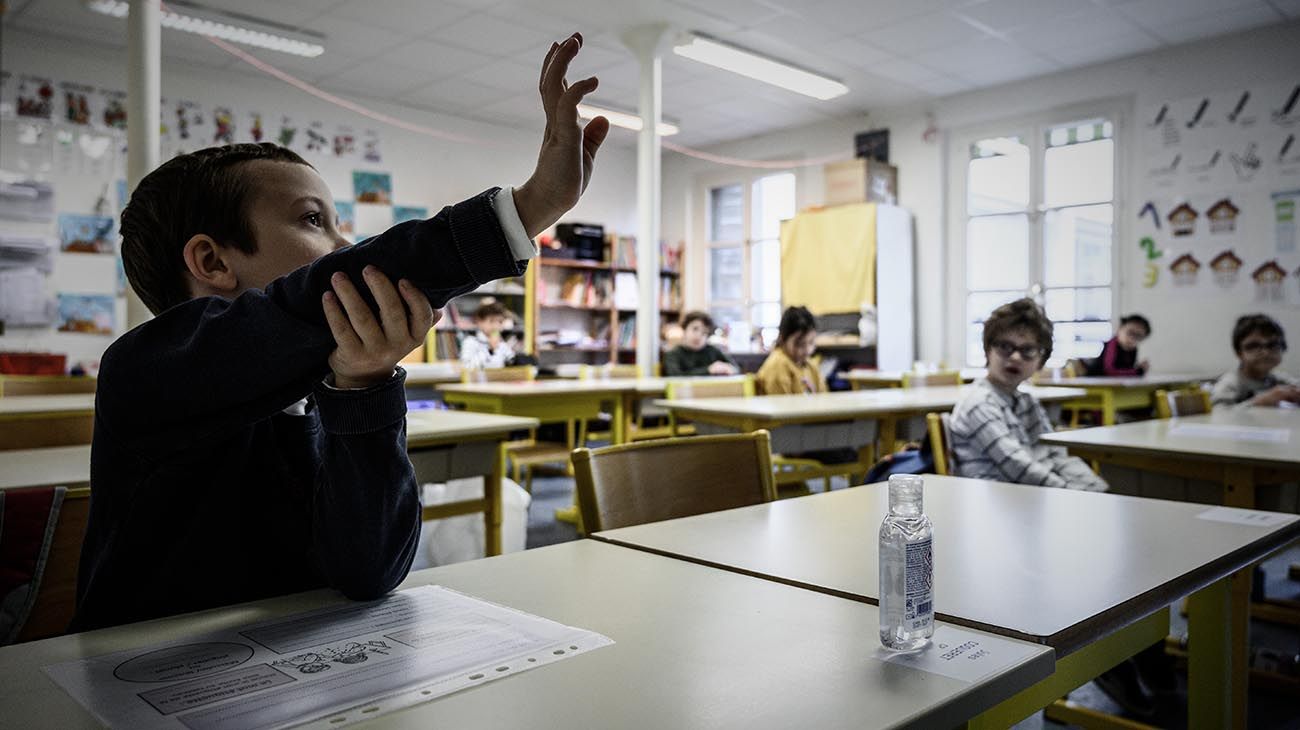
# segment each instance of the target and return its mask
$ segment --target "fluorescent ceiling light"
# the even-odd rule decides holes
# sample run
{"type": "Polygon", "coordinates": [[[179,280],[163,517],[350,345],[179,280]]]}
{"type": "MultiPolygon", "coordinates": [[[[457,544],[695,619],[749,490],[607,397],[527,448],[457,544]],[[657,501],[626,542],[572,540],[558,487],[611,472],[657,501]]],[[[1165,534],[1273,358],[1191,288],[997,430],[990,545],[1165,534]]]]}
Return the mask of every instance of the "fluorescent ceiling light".
{"type": "MultiPolygon", "coordinates": [[[[605,116],[612,125],[640,132],[643,127],[642,119],[638,115],[580,103],[577,108],[578,113],[581,118],[588,119],[598,116],[605,116]]],[[[661,120],[657,126],[659,136],[670,136],[676,134],[680,131],[677,125],[661,120]]]]}
{"type": "Polygon", "coordinates": [[[840,96],[848,92],[848,87],[834,79],[796,67],[787,63],[695,33],[688,34],[685,41],[674,46],[674,52],[678,55],[821,100],[826,100],[840,96]]]}
{"type": "MultiPolygon", "coordinates": [[[[254,19],[172,1],[166,4],[160,14],[161,27],[203,35],[211,36],[234,43],[312,58],[324,53],[324,48],[318,41],[323,39],[313,35],[302,34],[306,39],[292,37],[287,29],[282,29],[254,19]],[[267,31],[254,26],[267,26],[267,31]]],[[[87,0],[86,7],[95,12],[118,18],[125,18],[129,13],[129,4],[121,0],[87,0]]]]}

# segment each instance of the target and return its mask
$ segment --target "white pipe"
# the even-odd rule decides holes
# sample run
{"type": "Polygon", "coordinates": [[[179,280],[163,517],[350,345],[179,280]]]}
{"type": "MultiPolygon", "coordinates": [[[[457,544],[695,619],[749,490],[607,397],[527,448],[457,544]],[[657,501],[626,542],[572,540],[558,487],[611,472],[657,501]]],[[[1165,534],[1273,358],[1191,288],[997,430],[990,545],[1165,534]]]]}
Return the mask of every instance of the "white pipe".
{"type": "MultiPolygon", "coordinates": [[[[139,181],[159,164],[160,85],[160,0],[130,0],[130,12],[127,20],[128,30],[128,141],[127,182],[129,190],[134,190],[139,181]]],[[[128,286],[127,295],[127,326],[132,329],[150,318],[149,310],[128,286]]]]}

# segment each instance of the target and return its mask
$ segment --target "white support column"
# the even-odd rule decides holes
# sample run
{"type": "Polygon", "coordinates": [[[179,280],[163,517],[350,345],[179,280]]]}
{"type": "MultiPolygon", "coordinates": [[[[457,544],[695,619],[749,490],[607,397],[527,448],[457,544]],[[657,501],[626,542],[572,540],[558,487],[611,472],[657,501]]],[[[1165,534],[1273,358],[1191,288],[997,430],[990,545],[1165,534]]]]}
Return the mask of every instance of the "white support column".
{"type": "Polygon", "coordinates": [[[667,25],[655,24],[635,28],[624,34],[623,41],[634,53],[640,66],[640,86],[639,111],[644,128],[639,132],[637,186],[638,216],[637,241],[637,271],[639,290],[636,329],[636,360],[645,375],[650,375],[659,359],[660,309],[659,295],[660,281],[661,165],[661,148],[658,127],[661,117],[662,93],[662,67],[660,52],[668,34],[667,25]]]}
{"type": "MultiPolygon", "coordinates": [[[[140,180],[159,164],[160,85],[160,0],[130,0],[130,11],[128,19],[128,141],[127,184],[129,190],[133,190],[140,180]]],[[[151,314],[129,286],[127,292],[127,327],[133,328],[150,318],[151,314]]]]}

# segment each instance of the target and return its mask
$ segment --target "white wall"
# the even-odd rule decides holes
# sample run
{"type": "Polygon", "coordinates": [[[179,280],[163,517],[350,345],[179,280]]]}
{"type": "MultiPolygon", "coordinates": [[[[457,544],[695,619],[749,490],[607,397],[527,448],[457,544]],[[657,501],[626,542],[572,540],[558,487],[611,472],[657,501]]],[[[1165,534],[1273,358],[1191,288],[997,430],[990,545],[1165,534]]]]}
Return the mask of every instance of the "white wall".
{"type": "MultiPolygon", "coordinates": [[[[540,113],[537,129],[502,127],[357,98],[352,99],[376,111],[410,122],[465,136],[493,140],[493,145],[483,146],[444,141],[383,125],[332,105],[257,72],[216,72],[163,58],[162,96],[197,101],[210,111],[214,105],[228,104],[241,117],[251,110],[261,111],[270,137],[282,115],[289,114],[301,126],[318,119],[330,135],[338,125],[350,125],[359,134],[366,129],[379,130],[383,160],[379,163],[305,155],[320,172],[338,200],[352,200],[352,170],[382,170],[392,174],[395,204],[429,207],[431,213],[493,185],[519,185],[532,172],[541,138],[540,113]]],[[[105,88],[126,89],[126,52],[5,29],[2,67],[17,76],[28,73],[105,88]]],[[[595,173],[585,197],[565,219],[604,224],[610,230],[635,233],[635,151],[631,134],[616,130],[599,153],[595,173]]],[[[0,339],[0,349],[68,351],[72,361],[96,359],[113,338],[57,333],[50,329],[29,331],[12,330],[0,339]]],[[[50,291],[112,293],[113,281],[84,255],[58,254],[50,291]]],[[[71,176],[57,168],[53,172],[58,212],[90,212],[94,197],[71,176]]],[[[0,121],[0,135],[15,135],[15,119],[0,121]]],[[[358,210],[358,233],[378,233],[367,229],[358,210]]],[[[125,314],[119,306],[119,334],[125,314]]],[[[19,227],[0,220],[9,230],[19,227]]]]}
{"type": "MultiPolygon", "coordinates": [[[[947,259],[946,210],[947,163],[943,135],[931,143],[923,139],[928,113],[943,132],[1000,120],[1011,120],[1092,100],[1120,100],[1129,109],[1128,117],[1153,102],[1247,85],[1300,82],[1300,23],[1290,23],[1182,46],[1153,53],[946,98],[908,108],[872,110],[868,116],[797,129],[719,147],[710,151],[755,159],[815,156],[850,149],[853,133],[879,127],[891,128],[891,161],[899,166],[900,203],[915,214],[918,251],[918,352],[921,359],[959,361],[961,354],[950,345],[945,326],[962,326],[947,321],[947,301],[964,293],[952,290],[944,268],[947,259]]],[[[1279,319],[1297,341],[1300,337],[1300,309],[1259,306],[1246,296],[1235,310],[1211,299],[1172,299],[1141,287],[1130,256],[1139,201],[1129,200],[1117,213],[1117,256],[1121,262],[1118,312],[1142,311],[1153,320],[1156,334],[1142,349],[1158,370],[1225,370],[1235,362],[1227,340],[1233,320],[1241,313],[1263,309],[1279,319]]],[[[673,155],[665,155],[664,236],[684,238],[692,244],[690,302],[693,307],[705,301],[702,246],[694,241],[692,223],[683,219],[691,208],[700,216],[702,200],[686,205],[696,177],[719,174],[720,168],[673,155]]],[[[1122,191],[1138,191],[1143,187],[1136,158],[1140,154],[1139,141],[1130,129],[1121,129],[1122,191]]],[[[821,202],[821,170],[800,170],[800,205],[821,202]]],[[[1284,369],[1300,374],[1299,346],[1288,353],[1284,369]]],[[[950,166],[959,173],[964,169],[960,163],[950,166]]]]}

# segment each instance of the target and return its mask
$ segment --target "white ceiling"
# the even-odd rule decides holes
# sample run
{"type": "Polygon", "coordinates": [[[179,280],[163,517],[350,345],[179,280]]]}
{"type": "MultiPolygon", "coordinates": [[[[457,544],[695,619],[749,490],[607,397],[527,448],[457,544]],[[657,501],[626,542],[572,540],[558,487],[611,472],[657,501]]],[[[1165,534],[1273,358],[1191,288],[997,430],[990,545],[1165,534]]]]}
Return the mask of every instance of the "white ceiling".
{"type": "MultiPolygon", "coordinates": [[[[333,92],[529,128],[539,125],[535,77],[548,44],[580,29],[587,40],[569,78],[597,74],[602,84],[590,101],[628,110],[636,108],[638,67],[619,39],[626,29],[646,23],[665,23],[674,29],[700,31],[841,79],[852,91],[824,103],[668,54],[663,59],[663,115],[682,126],[675,143],[700,146],[1030,77],[1300,17],[1300,0],[803,0],[313,0],[202,0],[202,4],[325,35],[326,53],[312,60],[266,51],[254,55],[333,92]]],[[[6,24],[31,32],[125,46],[125,23],[87,11],[79,0],[11,0],[6,24]]],[[[256,73],[196,36],[164,31],[163,55],[240,73],[256,73]]]]}

